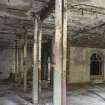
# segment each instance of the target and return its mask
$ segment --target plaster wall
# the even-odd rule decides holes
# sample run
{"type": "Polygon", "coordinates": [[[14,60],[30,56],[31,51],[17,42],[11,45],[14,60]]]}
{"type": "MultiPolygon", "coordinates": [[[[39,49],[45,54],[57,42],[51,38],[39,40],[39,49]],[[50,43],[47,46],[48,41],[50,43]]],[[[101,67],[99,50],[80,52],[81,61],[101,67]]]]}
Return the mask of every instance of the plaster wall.
{"type": "MultiPolygon", "coordinates": [[[[15,70],[16,66],[16,63],[18,64],[18,71],[17,71],[18,73],[20,69],[21,70],[20,64],[21,66],[20,60],[21,62],[21,54],[20,56],[21,53],[20,52],[22,51],[18,50],[18,62],[16,62],[16,58],[15,55],[16,55],[15,51],[17,50],[13,49],[0,49],[0,80],[7,79],[12,71],[13,74],[14,73],[16,72],[16,68],[15,70]]],[[[29,48],[28,50],[28,52],[27,55],[28,53],[26,68],[27,66],[27,68],[29,71],[32,66],[32,52],[29,48]]]]}
{"type": "Polygon", "coordinates": [[[15,50],[11,49],[0,49],[0,79],[7,79],[9,76],[10,72],[14,72],[15,70],[15,61],[14,63],[15,59],[15,50]]]}
{"type": "MultiPolygon", "coordinates": [[[[69,76],[68,82],[71,83],[79,83],[90,82],[90,58],[93,53],[98,53],[102,55],[103,59],[103,70],[105,71],[105,66],[104,68],[105,62],[104,60],[105,56],[105,50],[103,49],[96,48],[92,48],[76,47],[70,47],[70,61],[69,74],[68,78],[69,76]]],[[[105,78],[105,72],[104,73],[104,80],[105,78]]]]}
{"type": "MultiPolygon", "coordinates": [[[[96,48],[92,48],[76,47],[70,47],[70,61],[69,66],[71,67],[69,67],[67,75],[68,79],[68,83],[81,83],[90,82],[90,58],[93,53],[98,53],[102,54],[103,58],[103,62],[104,78],[105,81],[105,59],[104,61],[105,57],[105,50],[103,49],[96,48]]],[[[15,50],[13,49],[0,49],[0,80],[2,79],[6,79],[8,78],[10,73],[12,72],[15,73],[15,62],[16,64],[15,59],[16,59],[15,56],[15,50]]],[[[27,68],[31,70],[30,68],[32,68],[32,54],[31,49],[28,49],[27,66],[27,68]]],[[[20,65],[20,63],[17,64],[20,65]]],[[[20,60],[20,57],[19,58],[20,60]]]]}

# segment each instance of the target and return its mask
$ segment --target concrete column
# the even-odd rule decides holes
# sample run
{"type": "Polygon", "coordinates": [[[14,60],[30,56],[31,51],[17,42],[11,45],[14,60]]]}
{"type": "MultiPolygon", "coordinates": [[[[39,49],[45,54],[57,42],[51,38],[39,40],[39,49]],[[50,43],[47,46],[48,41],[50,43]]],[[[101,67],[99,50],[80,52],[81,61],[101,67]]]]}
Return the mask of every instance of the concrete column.
{"type": "Polygon", "coordinates": [[[19,81],[18,80],[18,51],[17,44],[18,44],[16,40],[15,51],[15,82],[19,81]]]}
{"type": "Polygon", "coordinates": [[[17,74],[17,78],[18,82],[17,80],[17,86],[20,86],[21,84],[21,79],[22,81],[21,76],[21,49],[19,47],[18,49],[17,53],[18,51],[17,56],[17,69],[18,69],[17,74]]]}
{"type": "Polygon", "coordinates": [[[34,23],[35,22],[34,28],[35,26],[34,31],[34,42],[33,57],[34,61],[33,64],[34,62],[33,67],[33,102],[34,104],[38,104],[39,98],[39,71],[38,72],[39,68],[40,68],[40,71],[41,69],[40,66],[39,65],[41,62],[41,39],[42,35],[41,37],[40,26],[40,17],[38,16],[36,16],[35,19],[34,23]]]}
{"type": "Polygon", "coordinates": [[[18,79],[19,67],[19,49],[17,47],[17,57],[16,55],[17,59],[17,77],[18,79]]]}
{"type": "Polygon", "coordinates": [[[20,63],[21,69],[21,78],[23,78],[23,74],[24,68],[23,64],[24,60],[24,52],[22,47],[20,53],[21,51],[21,63],[20,61],[21,65],[20,63]]]}
{"type": "Polygon", "coordinates": [[[24,93],[27,89],[27,36],[25,36],[24,49],[24,93]]]}
{"type": "Polygon", "coordinates": [[[69,79],[70,73],[70,48],[71,50],[70,44],[70,40],[68,38],[67,43],[67,65],[66,69],[67,67],[66,75],[67,73],[66,80],[67,84],[71,83],[70,82],[70,77],[69,79]]]}
{"type": "Polygon", "coordinates": [[[19,49],[17,47],[17,75],[19,72],[19,49]]]}
{"type": "Polygon", "coordinates": [[[67,48],[67,0],[56,0],[55,7],[56,11],[55,9],[56,18],[55,18],[56,23],[55,26],[56,24],[55,38],[54,53],[54,64],[55,62],[54,71],[54,97],[53,102],[54,100],[54,105],[66,105],[66,64],[67,48]]]}
{"type": "Polygon", "coordinates": [[[24,51],[22,47],[20,50],[20,72],[19,76],[20,74],[19,79],[19,85],[21,85],[22,81],[22,80],[24,77],[23,73],[24,71],[24,64],[23,66],[24,58],[24,51]]]}
{"type": "Polygon", "coordinates": [[[41,23],[40,21],[40,25],[39,36],[39,44],[38,42],[39,46],[39,65],[38,63],[39,67],[39,93],[41,93],[42,89],[41,84],[42,80],[41,82],[41,54],[42,42],[42,28],[41,23]]]}

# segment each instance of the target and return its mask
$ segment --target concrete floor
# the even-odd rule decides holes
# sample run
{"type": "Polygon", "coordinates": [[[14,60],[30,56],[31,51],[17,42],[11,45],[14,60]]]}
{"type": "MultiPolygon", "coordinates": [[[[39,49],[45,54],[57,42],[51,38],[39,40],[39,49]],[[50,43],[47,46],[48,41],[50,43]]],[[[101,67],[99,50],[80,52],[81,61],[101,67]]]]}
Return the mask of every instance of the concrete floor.
{"type": "Polygon", "coordinates": [[[0,105],[33,105],[27,101],[19,96],[12,86],[8,85],[0,85],[0,105]]]}
{"type": "MultiPolygon", "coordinates": [[[[96,85],[87,85],[80,87],[81,86],[71,87],[69,90],[68,88],[67,95],[67,105],[105,105],[105,85],[103,84],[100,84],[96,85]]],[[[25,93],[21,91],[23,90],[17,90],[17,89],[15,90],[12,86],[4,85],[0,85],[0,105],[33,105],[31,104],[32,100],[31,101],[32,97],[32,91],[30,90],[27,92],[25,93]]],[[[52,90],[50,89],[46,89],[48,90],[44,90],[40,96],[40,105],[52,105],[52,90]]]]}
{"type": "Polygon", "coordinates": [[[67,92],[67,97],[68,95],[67,100],[67,105],[105,105],[105,85],[90,85],[92,86],[87,85],[87,86],[79,88],[76,88],[71,91],[67,92]]]}

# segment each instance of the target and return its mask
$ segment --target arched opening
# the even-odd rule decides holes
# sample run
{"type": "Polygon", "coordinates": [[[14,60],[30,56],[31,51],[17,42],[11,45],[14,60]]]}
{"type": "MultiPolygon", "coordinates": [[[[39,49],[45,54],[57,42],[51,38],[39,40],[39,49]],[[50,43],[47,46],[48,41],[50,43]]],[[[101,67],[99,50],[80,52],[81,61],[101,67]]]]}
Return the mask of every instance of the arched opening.
{"type": "Polygon", "coordinates": [[[92,54],[91,58],[90,69],[90,73],[91,79],[103,79],[103,63],[102,56],[96,53],[92,54]]]}

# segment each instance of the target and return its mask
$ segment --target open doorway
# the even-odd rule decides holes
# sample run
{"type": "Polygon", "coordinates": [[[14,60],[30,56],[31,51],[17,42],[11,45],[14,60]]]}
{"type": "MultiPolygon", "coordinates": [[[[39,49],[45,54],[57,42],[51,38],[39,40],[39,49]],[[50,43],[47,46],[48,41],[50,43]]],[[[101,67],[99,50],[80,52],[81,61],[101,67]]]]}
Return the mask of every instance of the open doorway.
{"type": "Polygon", "coordinates": [[[102,55],[95,53],[94,54],[93,53],[91,57],[90,60],[91,58],[90,69],[90,74],[91,80],[103,80],[104,79],[104,75],[103,64],[103,60],[102,55]]]}

